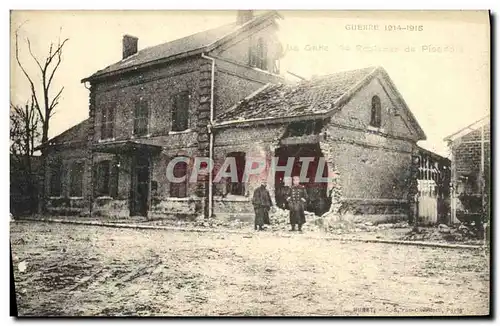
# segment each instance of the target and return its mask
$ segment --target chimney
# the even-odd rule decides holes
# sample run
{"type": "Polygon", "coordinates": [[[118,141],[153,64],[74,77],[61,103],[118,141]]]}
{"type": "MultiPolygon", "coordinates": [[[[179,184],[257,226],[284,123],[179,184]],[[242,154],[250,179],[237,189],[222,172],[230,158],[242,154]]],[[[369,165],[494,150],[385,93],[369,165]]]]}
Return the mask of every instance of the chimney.
{"type": "Polygon", "coordinates": [[[128,35],[124,35],[123,38],[123,58],[121,59],[124,59],[136,53],[137,53],[138,47],[138,38],[134,36],[128,35]]]}
{"type": "Polygon", "coordinates": [[[253,10],[238,10],[237,13],[237,23],[238,25],[242,25],[249,21],[253,19],[253,10]]]}

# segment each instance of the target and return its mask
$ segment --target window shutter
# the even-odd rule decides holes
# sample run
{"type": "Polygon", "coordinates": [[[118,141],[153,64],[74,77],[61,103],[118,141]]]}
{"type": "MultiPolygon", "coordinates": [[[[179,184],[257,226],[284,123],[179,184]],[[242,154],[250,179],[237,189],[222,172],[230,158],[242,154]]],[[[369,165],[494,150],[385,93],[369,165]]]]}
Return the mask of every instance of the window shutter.
{"type": "Polygon", "coordinates": [[[188,124],[189,104],[189,94],[187,93],[183,93],[181,96],[181,119],[182,123],[181,124],[182,130],[186,130],[188,128],[188,124]]]}
{"type": "Polygon", "coordinates": [[[93,193],[93,197],[97,197],[99,195],[98,192],[99,185],[98,184],[98,164],[94,164],[92,168],[92,175],[93,193]]]}
{"type": "Polygon", "coordinates": [[[114,130],[114,107],[110,107],[108,111],[109,116],[108,125],[108,134],[109,138],[113,138],[114,130]]]}
{"type": "Polygon", "coordinates": [[[174,131],[177,131],[178,129],[177,124],[178,126],[178,120],[177,116],[178,110],[178,96],[173,96],[172,101],[172,125],[171,129],[174,131]]]}
{"type": "Polygon", "coordinates": [[[189,115],[189,93],[183,92],[178,94],[173,97],[172,120],[172,131],[182,131],[188,129],[189,115]]]}
{"type": "Polygon", "coordinates": [[[111,162],[109,183],[110,181],[109,188],[109,195],[113,198],[117,198],[118,196],[118,186],[119,172],[118,163],[119,159],[115,156],[114,160],[112,161],[111,162]]]}

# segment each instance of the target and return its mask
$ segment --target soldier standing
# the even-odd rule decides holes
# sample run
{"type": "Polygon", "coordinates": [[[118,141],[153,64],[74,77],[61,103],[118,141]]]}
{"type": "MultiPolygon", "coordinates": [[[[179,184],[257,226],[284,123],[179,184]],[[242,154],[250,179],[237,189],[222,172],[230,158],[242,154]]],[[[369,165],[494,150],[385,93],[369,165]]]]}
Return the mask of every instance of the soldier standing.
{"type": "Polygon", "coordinates": [[[301,185],[299,183],[300,180],[298,176],[294,176],[292,180],[292,185],[290,189],[288,198],[287,199],[288,205],[290,212],[290,217],[291,231],[295,231],[295,226],[298,225],[298,230],[302,232],[302,226],[305,222],[305,206],[307,202],[308,198],[307,192],[305,188],[301,185]]]}
{"type": "Polygon", "coordinates": [[[255,230],[260,229],[258,230],[263,230],[263,224],[270,224],[269,215],[269,211],[272,205],[272,201],[269,193],[266,187],[266,180],[262,180],[261,186],[257,188],[254,192],[252,202],[255,212],[255,230]]]}

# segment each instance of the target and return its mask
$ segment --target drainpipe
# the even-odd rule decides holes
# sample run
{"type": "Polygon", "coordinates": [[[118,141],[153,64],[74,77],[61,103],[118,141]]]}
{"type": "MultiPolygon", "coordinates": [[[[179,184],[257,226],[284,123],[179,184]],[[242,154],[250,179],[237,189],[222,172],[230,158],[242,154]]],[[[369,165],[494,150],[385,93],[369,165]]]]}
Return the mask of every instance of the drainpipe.
{"type": "MultiPolygon", "coordinates": [[[[214,120],[214,90],[215,68],[215,59],[211,57],[207,56],[202,52],[202,58],[210,60],[212,65],[211,68],[211,83],[210,106],[210,120],[208,126],[207,124],[207,128],[209,135],[209,156],[210,162],[213,162],[213,156],[214,139],[213,134],[212,127],[214,120]]],[[[213,214],[213,166],[209,166],[209,182],[208,189],[209,193],[208,204],[208,213],[210,219],[213,214]]]]}

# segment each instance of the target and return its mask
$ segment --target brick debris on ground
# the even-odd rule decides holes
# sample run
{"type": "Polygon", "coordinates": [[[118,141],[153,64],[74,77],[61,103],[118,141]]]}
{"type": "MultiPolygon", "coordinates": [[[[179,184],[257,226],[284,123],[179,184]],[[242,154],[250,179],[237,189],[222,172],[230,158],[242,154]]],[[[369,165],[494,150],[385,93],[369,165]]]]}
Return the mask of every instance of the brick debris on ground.
{"type": "Polygon", "coordinates": [[[308,239],[294,233],[287,238],[271,236],[267,233],[235,234],[182,232],[107,228],[53,223],[30,222],[22,223],[12,222],[11,227],[11,240],[19,315],[107,315],[120,316],[143,315],[362,315],[428,315],[487,314],[489,303],[489,259],[479,252],[470,250],[329,241],[322,239],[308,239]]]}
{"type": "MultiPolygon", "coordinates": [[[[443,225],[418,227],[418,233],[405,221],[389,223],[373,223],[362,218],[357,219],[353,216],[327,216],[319,217],[310,212],[306,212],[306,223],[303,231],[308,235],[317,237],[332,236],[340,236],[347,239],[401,241],[408,241],[479,246],[485,243],[471,228],[463,225],[455,226],[447,226],[443,225]]],[[[189,230],[196,229],[243,231],[251,231],[254,227],[253,222],[245,222],[238,219],[227,221],[216,219],[206,219],[201,216],[193,220],[186,219],[182,220],[176,217],[168,219],[153,219],[149,220],[143,217],[111,218],[97,217],[55,216],[32,216],[27,219],[33,220],[56,221],[86,223],[122,224],[130,226],[173,227],[189,230]]],[[[271,225],[265,227],[265,232],[281,235],[287,234],[290,228],[288,217],[288,211],[273,207],[270,216],[271,225]]]]}

